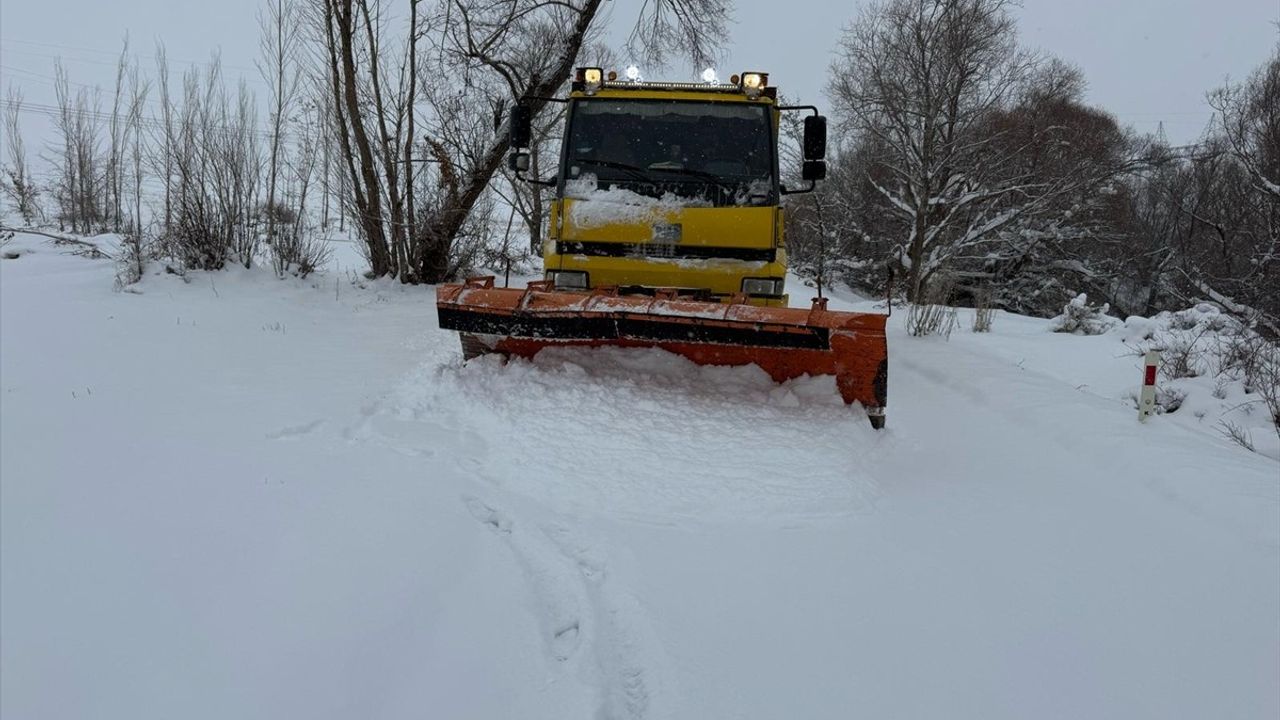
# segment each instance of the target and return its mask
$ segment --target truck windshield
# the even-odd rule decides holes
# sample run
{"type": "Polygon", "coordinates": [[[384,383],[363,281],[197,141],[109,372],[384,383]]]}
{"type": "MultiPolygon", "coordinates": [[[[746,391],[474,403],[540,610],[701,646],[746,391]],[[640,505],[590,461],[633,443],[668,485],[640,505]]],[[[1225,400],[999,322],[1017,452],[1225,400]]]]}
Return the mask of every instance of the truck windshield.
{"type": "Polygon", "coordinates": [[[673,196],[700,205],[768,205],[776,202],[772,132],[767,106],[754,103],[599,99],[580,99],[574,102],[568,128],[564,182],[565,195],[572,197],[599,190],[619,189],[651,197],[673,196]]]}

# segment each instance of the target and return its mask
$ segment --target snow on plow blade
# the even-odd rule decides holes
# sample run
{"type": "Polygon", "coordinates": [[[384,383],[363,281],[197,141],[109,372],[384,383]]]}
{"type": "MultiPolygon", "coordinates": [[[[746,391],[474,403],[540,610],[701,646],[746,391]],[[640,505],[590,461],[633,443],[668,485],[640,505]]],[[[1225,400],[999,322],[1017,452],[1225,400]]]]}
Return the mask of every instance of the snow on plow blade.
{"type": "Polygon", "coordinates": [[[704,365],[738,366],[755,363],[777,383],[807,375],[834,375],[840,395],[846,404],[862,403],[876,429],[884,426],[887,385],[887,349],[884,314],[827,311],[825,299],[815,299],[812,309],[759,307],[747,304],[745,295],[728,304],[679,298],[674,291],[660,291],[654,296],[619,296],[612,287],[580,292],[555,290],[545,281],[530,282],[526,289],[494,287],[493,277],[468,279],[464,284],[441,285],[436,292],[439,327],[460,332],[465,359],[491,352],[530,358],[546,347],[585,346],[658,347],[704,365]]]}

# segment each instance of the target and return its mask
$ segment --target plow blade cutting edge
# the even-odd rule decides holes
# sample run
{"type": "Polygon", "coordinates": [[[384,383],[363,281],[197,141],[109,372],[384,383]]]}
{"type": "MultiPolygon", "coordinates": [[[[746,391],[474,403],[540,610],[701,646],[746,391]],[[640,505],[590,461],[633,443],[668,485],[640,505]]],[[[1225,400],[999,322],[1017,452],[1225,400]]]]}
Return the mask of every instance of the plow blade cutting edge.
{"type": "Polygon", "coordinates": [[[861,403],[875,428],[884,428],[887,387],[886,315],[826,310],[826,299],[815,298],[812,309],[759,307],[746,304],[746,296],[737,296],[728,304],[677,297],[674,291],[658,291],[655,296],[620,296],[611,287],[579,292],[552,289],[546,281],[531,282],[526,289],[494,287],[492,276],[437,288],[439,327],[460,332],[465,359],[489,352],[530,358],[546,347],[655,347],[679,354],[698,364],[729,366],[756,364],[777,383],[807,375],[834,375],[839,393],[846,404],[861,403]]]}

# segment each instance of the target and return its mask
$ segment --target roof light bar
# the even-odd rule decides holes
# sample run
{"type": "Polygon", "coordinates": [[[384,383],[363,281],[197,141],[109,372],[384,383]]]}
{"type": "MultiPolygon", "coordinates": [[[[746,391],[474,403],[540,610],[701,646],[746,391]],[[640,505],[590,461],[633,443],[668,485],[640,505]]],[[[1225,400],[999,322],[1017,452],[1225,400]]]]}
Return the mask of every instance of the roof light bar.
{"type": "Polygon", "coordinates": [[[576,69],[573,90],[592,96],[602,89],[627,89],[694,90],[700,92],[710,92],[735,94],[740,93],[753,100],[762,97],[776,99],[776,91],[768,85],[768,72],[746,72],[739,75],[733,75],[728,83],[722,82],[714,68],[708,68],[702,73],[701,82],[687,82],[643,81],[638,65],[630,65],[621,73],[614,71],[606,72],[600,67],[580,67],[576,69]]]}

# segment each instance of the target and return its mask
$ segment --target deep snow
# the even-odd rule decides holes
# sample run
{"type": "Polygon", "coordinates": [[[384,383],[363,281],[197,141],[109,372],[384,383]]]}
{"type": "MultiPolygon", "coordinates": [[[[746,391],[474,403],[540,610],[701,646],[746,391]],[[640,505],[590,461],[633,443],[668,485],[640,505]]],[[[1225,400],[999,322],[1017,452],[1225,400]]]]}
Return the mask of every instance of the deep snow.
{"type": "Polygon", "coordinates": [[[889,430],[876,434],[857,410],[840,406],[827,378],[774,386],[756,369],[697,368],[679,358],[645,351],[543,353],[534,363],[482,359],[463,366],[455,337],[436,329],[431,290],[353,281],[349,272],[282,282],[263,272],[147,276],[136,294],[111,292],[112,264],[71,256],[32,236],[18,236],[0,266],[0,707],[4,718],[438,717],[443,718],[928,717],[971,718],[1273,718],[1280,714],[1280,464],[1229,444],[1205,421],[1180,412],[1139,424],[1130,398],[1141,369],[1117,338],[1049,334],[1046,321],[1001,315],[989,336],[957,331],[950,340],[909,338],[892,318],[889,430]]]}

